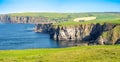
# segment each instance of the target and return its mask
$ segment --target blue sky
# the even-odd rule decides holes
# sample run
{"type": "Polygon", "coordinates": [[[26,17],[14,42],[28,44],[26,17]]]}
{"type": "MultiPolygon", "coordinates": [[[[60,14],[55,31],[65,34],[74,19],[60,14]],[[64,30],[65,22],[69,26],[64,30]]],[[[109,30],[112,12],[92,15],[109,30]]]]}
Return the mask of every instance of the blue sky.
{"type": "Polygon", "coordinates": [[[0,0],[0,12],[1,14],[8,13],[13,13],[20,12],[18,13],[23,12],[120,12],[120,0],[0,0]]]}

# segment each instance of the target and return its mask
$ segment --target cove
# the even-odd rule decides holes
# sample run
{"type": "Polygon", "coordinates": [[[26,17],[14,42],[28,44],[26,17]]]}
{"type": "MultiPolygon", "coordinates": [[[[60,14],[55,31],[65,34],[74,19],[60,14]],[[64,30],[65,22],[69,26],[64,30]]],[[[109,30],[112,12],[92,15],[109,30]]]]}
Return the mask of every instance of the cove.
{"type": "Polygon", "coordinates": [[[59,46],[57,42],[49,38],[49,34],[43,33],[38,33],[34,32],[33,28],[34,30],[34,24],[0,24],[0,50],[4,50],[19,49],[26,49],[41,48],[58,48],[59,46]]]}

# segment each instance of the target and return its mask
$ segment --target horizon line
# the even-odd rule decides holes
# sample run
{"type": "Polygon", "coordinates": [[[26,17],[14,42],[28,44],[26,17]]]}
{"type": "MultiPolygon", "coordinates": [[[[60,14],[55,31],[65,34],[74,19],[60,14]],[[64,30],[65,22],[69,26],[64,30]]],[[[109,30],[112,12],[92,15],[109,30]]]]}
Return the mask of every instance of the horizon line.
{"type": "Polygon", "coordinates": [[[119,13],[119,11],[98,11],[94,12],[96,11],[90,12],[55,12],[57,11],[50,12],[52,11],[48,12],[39,12],[35,11],[37,12],[17,12],[5,13],[0,13],[1,14],[9,14],[22,13],[106,13],[104,12],[109,13],[119,13]]]}

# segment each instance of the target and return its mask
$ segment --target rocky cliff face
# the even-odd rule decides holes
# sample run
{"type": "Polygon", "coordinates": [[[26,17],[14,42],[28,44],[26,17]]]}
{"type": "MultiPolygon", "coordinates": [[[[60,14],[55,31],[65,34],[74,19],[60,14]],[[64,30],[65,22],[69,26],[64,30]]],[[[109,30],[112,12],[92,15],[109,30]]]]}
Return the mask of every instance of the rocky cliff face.
{"type": "Polygon", "coordinates": [[[36,32],[40,32],[49,33],[52,26],[52,23],[48,23],[50,24],[35,24],[35,28],[34,31],[36,32]]]}
{"type": "Polygon", "coordinates": [[[97,39],[96,41],[100,44],[102,45],[105,44],[120,44],[120,25],[116,25],[114,28],[103,32],[97,39]]]}
{"type": "Polygon", "coordinates": [[[72,40],[79,41],[83,40],[81,41],[86,41],[90,43],[103,44],[116,44],[120,43],[120,25],[118,24],[114,24],[106,23],[102,24],[96,23],[98,24],[82,24],[75,26],[67,26],[69,27],[61,26],[52,26],[51,24],[47,25],[43,25],[39,24],[35,26],[37,26],[36,31],[37,33],[37,29],[39,33],[39,29],[41,33],[42,32],[48,31],[46,32],[50,34],[50,38],[56,40],[60,40],[58,41],[63,40],[68,40],[66,41],[70,40],[70,41],[72,40]]]}
{"type": "Polygon", "coordinates": [[[24,16],[16,16],[4,15],[0,15],[0,22],[7,23],[37,23],[41,22],[45,21],[43,22],[48,21],[48,19],[44,17],[38,17],[24,16]]]}

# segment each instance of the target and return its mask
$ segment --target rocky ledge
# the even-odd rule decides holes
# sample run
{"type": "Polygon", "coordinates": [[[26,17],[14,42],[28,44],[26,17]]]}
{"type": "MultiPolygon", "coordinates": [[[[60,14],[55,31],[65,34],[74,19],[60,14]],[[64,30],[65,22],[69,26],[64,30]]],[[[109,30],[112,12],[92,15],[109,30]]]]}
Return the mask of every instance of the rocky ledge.
{"type": "Polygon", "coordinates": [[[94,24],[90,23],[92,24],[80,24],[76,26],[63,26],[57,25],[55,26],[51,24],[37,24],[35,27],[35,31],[38,32],[44,32],[49,34],[51,39],[58,40],[58,41],[63,40],[67,40],[68,42],[68,40],[83,41],[90,43],[101,44],[101,45],[106,44],[119,44],[120,42],[120,24],[116,24],[108,23],[100,24],[98,23],[94,24]]]}

